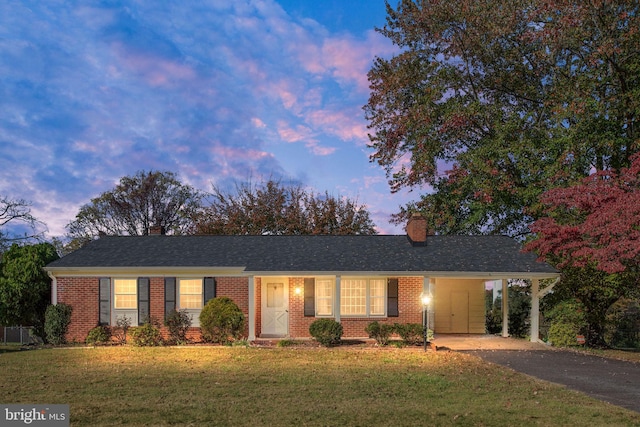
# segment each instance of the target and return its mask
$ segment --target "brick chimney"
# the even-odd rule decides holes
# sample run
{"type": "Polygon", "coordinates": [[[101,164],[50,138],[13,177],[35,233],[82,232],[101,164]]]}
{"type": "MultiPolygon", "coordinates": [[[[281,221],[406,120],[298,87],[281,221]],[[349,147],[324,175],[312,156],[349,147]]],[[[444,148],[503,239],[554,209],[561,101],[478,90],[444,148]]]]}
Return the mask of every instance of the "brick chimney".
{"type": "Polygon", "coordinates": [[[165,235],[166,233],[166,231],[164,227],[162,226],[156,226],[158,225],[149,227],[149,235],[165,235]]]}
{"type": "Polygon", "coordinates": [[[407,236],[410,241],[413,245],[426,245],[427,239],[427,220],[422,215],[418,213],[414,213],[410,218],[407,224],[406,228],[407,236]]]}

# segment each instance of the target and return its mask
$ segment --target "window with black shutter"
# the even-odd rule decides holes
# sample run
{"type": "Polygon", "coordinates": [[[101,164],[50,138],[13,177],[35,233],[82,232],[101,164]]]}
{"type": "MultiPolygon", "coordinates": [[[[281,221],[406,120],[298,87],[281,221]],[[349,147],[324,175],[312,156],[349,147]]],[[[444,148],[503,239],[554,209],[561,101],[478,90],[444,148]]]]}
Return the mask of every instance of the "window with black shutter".
{"type": "Polygon", "coordinates": [[[100,325],[110,325],[111,321],[111,279],[107,277],[105,278],[99,278],[99,321],[100,325]]]}
{"type": "Polygon", "coordinates": [[[164,312],[165,320],[176,308],[176,277],[165,277],[164,281],[165,301],[164,308],[164,312]]]}
{"type": "Polygon", "coordinates": [[[138,309],[138,324],[141,325],[146,322],[150,321],[150,278],[138,278],[137,283],[138,309]]]}
{"type": "Polygon", "coordinates": [[[398,298],[398,278],[389,278],[387,282],[387,317],[399,317],[398,298]]]}
{"type": "Polygon", "coordinates": [[[304,278],[304,317],[311,317],[315,316],[315,278],[304,278]]]}

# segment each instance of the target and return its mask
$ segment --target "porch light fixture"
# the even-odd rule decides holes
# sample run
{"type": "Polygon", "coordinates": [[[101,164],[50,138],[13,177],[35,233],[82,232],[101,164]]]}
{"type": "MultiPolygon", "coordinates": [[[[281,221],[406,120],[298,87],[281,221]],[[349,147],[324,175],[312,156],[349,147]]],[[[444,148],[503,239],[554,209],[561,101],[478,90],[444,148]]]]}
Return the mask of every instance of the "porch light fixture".
{"type": "Polygon", "coordinates": [[[302,293],[302,288],[299,286],[298,286],[294,288],[294,294],[297,295],[301,295],[302,293]]]}
{"type": "Polygon", "coordinates": [[[428,340],[428,310],[432,300],[431,294],[427,292],[423,292],[420,296],[421,301],[423,309],[423,343],[424,351],[426,352],[428,340]]]}

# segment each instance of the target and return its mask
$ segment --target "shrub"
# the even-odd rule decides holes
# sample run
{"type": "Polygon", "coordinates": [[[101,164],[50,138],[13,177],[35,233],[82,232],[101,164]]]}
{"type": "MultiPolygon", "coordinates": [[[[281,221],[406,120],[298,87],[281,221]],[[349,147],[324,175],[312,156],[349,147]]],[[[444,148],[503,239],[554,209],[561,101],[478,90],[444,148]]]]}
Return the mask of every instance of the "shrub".
{"type": "Polygon", "coordinates": [[[397,323],[393,325],[396,332],[401,338],[403,342],[407,345],[418,345],[423,343],[423,325],[418,323],[411,323],[401,324],[397,323]]]}
{"type": "Polygon", "coordinates": [[[174,310],[166,317],[164,324],[168,329],[170,342],[177,344],[183,344],[188,342],[187,333],[192,323],[192,316],[185,310],[180,310],[178,311],[174,310]]]}
{"type": "Polygon", "coordinates": [[[385,346],[388,345],[390,336],[394,331],[394,326],[385,323],[381,324],[377,321],[373,321],[365,327],[365,331],[369,337],[375,339],[377,344],[381,346],[385,346]]]}
{"type": "Polygon", "coordinates": [[[571,300],[561,302],[551,309],[547,315],[551,322],[548,335],[549,341],[555,346],[572,346],[577,345],[576,336],[582,332],[586,326],[584,311],[584,307],[580,302],[571,300]]]}
{"type": "Polygon", "coordinates": [[[530,326],[529,320],[531,308],[531,288],[528,282],[525,286],[516,284],[509,287],[508,299],[509,305],[508,327],[509,335],[520,338],[524,338],[529,334],[530,326]]]}
{"type": "Polygon", "coordinates": [[[291,339],[282,339],[277,342],[276,346],[281,348],[293,346],[297,345],[297,343],[295,340],[291,339]]]}
{"type": "Polygon", "coordinates": [[[45,315],[45,321],[44,328],[46,337],[49,343],[56,345],[64,344],[66,341],[65,335],[66,336],[71,319],[72,307],[63,303],[55,305],[50,305],[46,308],[45,315]]]}
{"type": "Polygon", "coordinates": [[[114,328],[113,333],[120,344],[126,344],[127,340],[127,334],[131,326],[131,318],[125,316],[121,316],[116,319],[116,328],[114,328]]]}
{"type": "Polygon", "coordinates": [[[199,317],[202,336],[205,341],[224,344],[240,338],[244,330],[245,320],[244,315],[240,309],[230,298],[224,297],[218,297],[210,300],[202,310],[199,317]]]}
{"type": "Polygon", "coordinates": [[[141,326],[134,328],[131,333],[132,342],[134,346],[159,346],[163,344],[160,330],[158,326],[158,322],[154,319],[149,319],[141,326]]]}
{"type": "Polygon", "coordinates": [[[96,345],[108,343],[110,340],[112,335],[110,327],[100,325],[90,330],[87,337],[85,341],[87,345],[96,345]]]}
{"type": "Polygon", "coordinates": [[[341,324],[332,319],[318,319],[311,324],[309,328],[310,335],[323,346],[330,346],[339,344],[343,333],[343,328],[341,324]]]}
{"type": "Polygon", "coordinates": [[[640,341],[638,338],[638,331],[640,331],[640,306],[639,301],[631,299],[621,298],[608,309],[607,316],[607,329],[605,335],[605,339],[607,344],[615,348],[636,349],[640,348],[640,341]]]}
{"type": "Polygon", "coordinates": [[[502,330],[502,317],[501,296],[494,300],[493,297],[493,290],[486,290],[485,293],[485,302],[486,312],[485,325],[486,333],[491,334],[499,334],[502,330]]]}
{"type": "Polygon", "coordinates": [[[557,322],[553,322],[549,328],[548,338],[552,345],[562,347],[573,346],[577,345],[577,336],[580,331],[575,325],[568,323],[557,322]]]}

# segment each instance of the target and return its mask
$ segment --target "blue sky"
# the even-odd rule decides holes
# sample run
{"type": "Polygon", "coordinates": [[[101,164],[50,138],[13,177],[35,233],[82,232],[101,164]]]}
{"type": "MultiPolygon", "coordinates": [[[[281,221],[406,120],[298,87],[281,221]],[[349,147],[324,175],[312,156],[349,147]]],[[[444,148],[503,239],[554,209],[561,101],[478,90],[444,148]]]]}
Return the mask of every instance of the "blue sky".
{"type": "Polygon", "coordinates": [[[221,0],[165,2],[148,0],[88,2],[8,0],[0,3],[0,195],[32,201],[32,214],[48,225],[48,236],[64,235],[64,226],[73,220],[80,206],[113,187],[121,177],[146,169],[175,171],[182,181],[207,192],[213,184],[229,189],[236,183],[274,178],[299,182],[310,190],[355,199],[367,207],[381,234],[401,234],[402,228],[389,224],[389,216],[417,194],[391,194],[382,168],[369,161],[367,130],[362,109],[369,96],[367,73],[375,56],[389,56],[395,51],[391,44],[372,29],[385,24],[384,0],[221,0]]]}

